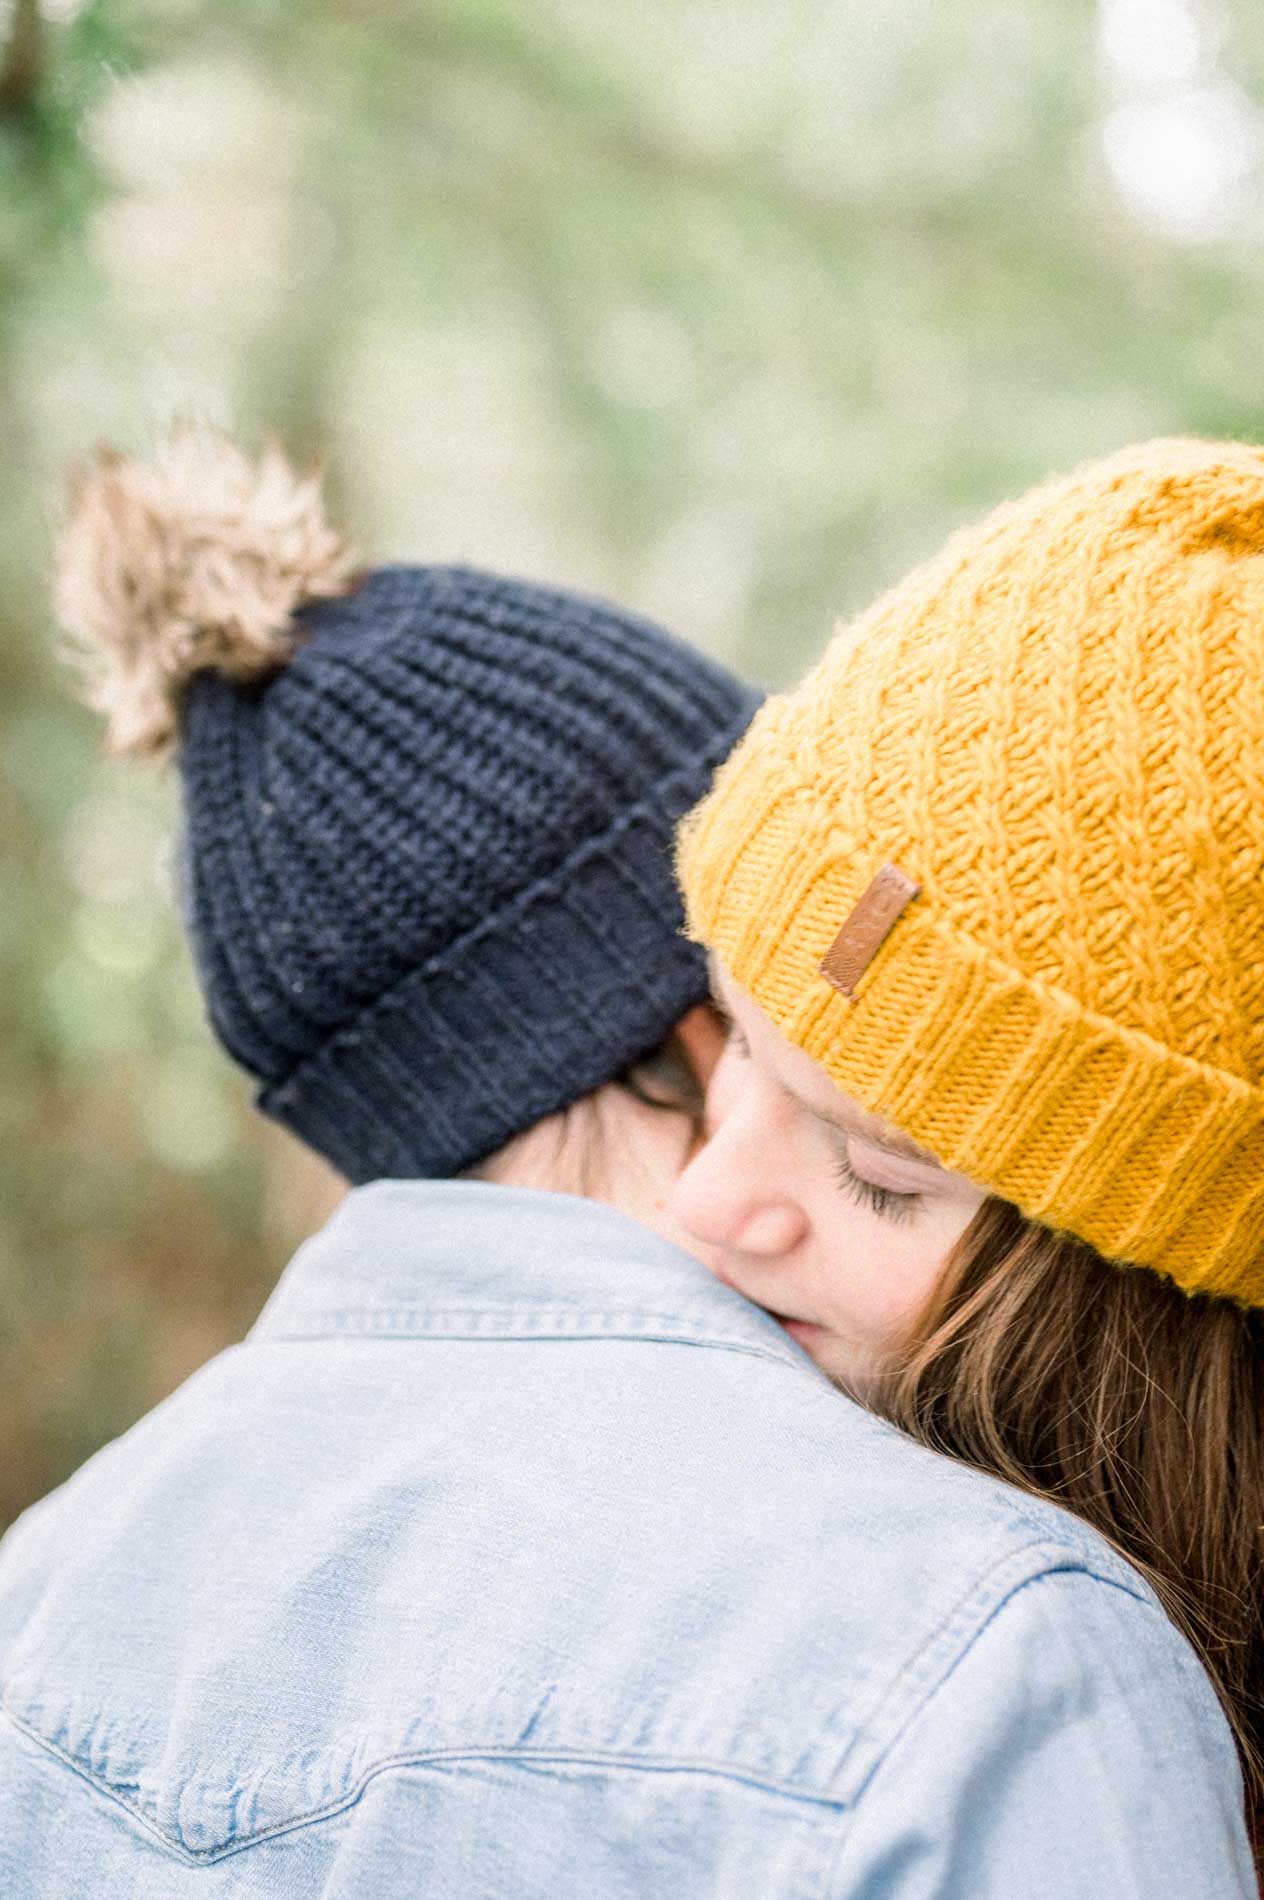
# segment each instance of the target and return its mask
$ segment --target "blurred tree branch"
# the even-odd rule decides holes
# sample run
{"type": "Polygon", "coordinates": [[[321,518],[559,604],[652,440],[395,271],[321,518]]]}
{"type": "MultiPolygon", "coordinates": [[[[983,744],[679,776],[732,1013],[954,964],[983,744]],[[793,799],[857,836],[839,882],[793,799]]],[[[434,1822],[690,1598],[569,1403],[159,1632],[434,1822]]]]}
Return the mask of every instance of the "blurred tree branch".
{"type": "Polygon", "coordinates": [[[0,111],[13,112],[22,110],[32,99],[43,77],[44,47],[38,0],[13,0],[6,36],[0,46],[0,111]]]}

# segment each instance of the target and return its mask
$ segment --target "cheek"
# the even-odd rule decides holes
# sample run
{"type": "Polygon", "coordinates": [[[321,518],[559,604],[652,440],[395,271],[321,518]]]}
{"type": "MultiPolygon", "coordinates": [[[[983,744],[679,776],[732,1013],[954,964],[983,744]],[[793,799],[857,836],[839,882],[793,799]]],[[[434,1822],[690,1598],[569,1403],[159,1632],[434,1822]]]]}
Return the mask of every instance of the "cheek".
{"type": "Polygon", "coordinates": [[[841,1331],[875,1348],[890,1348],[906,1336],[925,1307],[941,1277],[955,1241],[970,1217],[946,1223],[923,1214],[902,1225],[842,1196],[842,1207],[819,1204],[815,1230],[828,1313],[841,1331]]]}
{"type": "Polygon", "coordinates": [[[941,1245],[927,1241],[918,1242],[910,1238],[885,1254],[882,1292],[878,1298],[884,1334],[889,1344],[906,1335],[927,1305],[941,1277],[947,1257],[947,1250],[941,1245]]]}

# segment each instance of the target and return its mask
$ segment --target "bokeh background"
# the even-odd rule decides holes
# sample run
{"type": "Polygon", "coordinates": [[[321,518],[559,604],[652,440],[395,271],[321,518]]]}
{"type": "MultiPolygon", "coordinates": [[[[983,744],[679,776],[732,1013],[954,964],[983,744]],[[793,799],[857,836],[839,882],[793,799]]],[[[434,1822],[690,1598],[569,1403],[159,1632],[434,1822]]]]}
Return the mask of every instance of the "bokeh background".
{"type": "Polygon", "coordinates": [[[106,762],[55,661],[46,576],[66,466],[100,436],[138,448],[176,411],[327,455],[334,504],[373,554],[473,561],[604,593],[657,616],[770,685],[793,678],[831,628],[962,520],[1048,471],[1157,431],[1264,435],[1264,9],[1240,0],[427,0],[0,0],[0,1441],[1,1523],[248,1327],[285,1257],[337,1191],[285,1136],[255,1124],[245,1085],[207,1035],[174,923],[169,870],[173,785],[136,767],[106,762]]]}

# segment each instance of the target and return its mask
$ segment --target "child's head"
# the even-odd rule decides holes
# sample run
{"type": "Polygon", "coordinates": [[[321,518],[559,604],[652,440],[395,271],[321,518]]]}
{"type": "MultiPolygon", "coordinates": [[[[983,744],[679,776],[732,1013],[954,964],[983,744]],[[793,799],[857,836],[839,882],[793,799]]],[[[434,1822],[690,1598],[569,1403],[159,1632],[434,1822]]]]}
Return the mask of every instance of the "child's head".
{"type": "Polygon", "coordinates": [[[353,1180],[460,1173],[542,1118],[565,1109],[654,1049],[707,993],[702,951],[685,939],[671,864],[671,832],[747,724],[757,697],[723,670],[645,621],[584,597],[463,568],[388,566],[363,573],[321,511],[315,479],[298,477],[277,450],[251,460],[214,432],[181,430],[150,466],[106,452],[79,478],[58,568],[60,613],[90,653],[92,703],[107,714],[115,750],[176,751],[183,789],[183,908],[211,1021],[225,1047],[259,1082],[259,1103],[353,1180]]]}
{"type": "Polygon", "coordinates": [[[778,1033],[858,1108],[877,1115],[951,1171],[1115,1260],[1153,1267],[1186,1288],[1264,1302],[1264,452],[1239,445],[1176,441],[1147,444],[1039,490],[967,532],[836,639],[803,685],[765,707],[686,833],[681,862],[693,930],[778,1033]]]}

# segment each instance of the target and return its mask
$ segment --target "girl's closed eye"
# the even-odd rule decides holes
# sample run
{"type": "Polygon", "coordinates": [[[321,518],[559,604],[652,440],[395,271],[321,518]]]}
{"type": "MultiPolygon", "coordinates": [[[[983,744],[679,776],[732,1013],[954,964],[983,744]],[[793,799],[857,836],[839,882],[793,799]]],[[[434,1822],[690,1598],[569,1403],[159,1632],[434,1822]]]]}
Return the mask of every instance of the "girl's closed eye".
{"type": "Polygon", "coordinates": [[[835,1168],[836,1179],[848,1194],[880,1215],[897,1223],[911,1220],[921,1197],[918,1193],[897,1191],[868,1180],[853,1167],[846,1152],[836,1157],[835,1168]]]}

